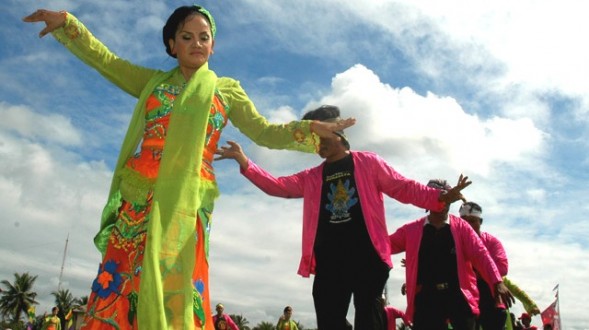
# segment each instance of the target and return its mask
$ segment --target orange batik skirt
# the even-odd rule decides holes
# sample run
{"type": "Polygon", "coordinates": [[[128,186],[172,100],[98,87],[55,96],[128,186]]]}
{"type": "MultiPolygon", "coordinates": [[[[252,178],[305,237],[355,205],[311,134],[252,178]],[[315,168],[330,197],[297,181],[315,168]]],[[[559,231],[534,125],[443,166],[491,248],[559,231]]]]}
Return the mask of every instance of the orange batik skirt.
{"type": "MultiPolygon", "coordinates": [[[[92,284],[92,288],[82,329],[137,329],[137,307],[144,254],[151,203],[151,193],[144,206],[124,201],[119,210],[117,220],[112,230],[103,260],[99,267],[97,276],[92,284]]],[[[206,248],[205,231],[210,219],[200,219],[201,216],[207,216],[207,212],[200,212],[196,224],[197,242],[195,248],[196,260],[193,272],[193,282],[194,288],[202,298],[201,306],[194,306],[194,310],[199,312],[194,314],[195,329],[204,329],[204,323],[212,324],[209,291],[208,265],[206,248]]]]}

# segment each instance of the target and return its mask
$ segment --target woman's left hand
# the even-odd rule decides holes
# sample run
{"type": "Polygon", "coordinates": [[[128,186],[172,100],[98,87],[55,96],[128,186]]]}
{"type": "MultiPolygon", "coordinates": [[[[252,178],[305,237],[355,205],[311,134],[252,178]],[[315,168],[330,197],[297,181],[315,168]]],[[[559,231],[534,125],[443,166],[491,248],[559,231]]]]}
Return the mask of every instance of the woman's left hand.
{"type": "Polygon", "coordinates": [[[333,138],[334,132],[343,130],[354,125],[357,119],[353,118],[348,118],[336,122],[332,122],[314,121],[311,124],[311,128],[312,132],[323,138],[333,138]]]}

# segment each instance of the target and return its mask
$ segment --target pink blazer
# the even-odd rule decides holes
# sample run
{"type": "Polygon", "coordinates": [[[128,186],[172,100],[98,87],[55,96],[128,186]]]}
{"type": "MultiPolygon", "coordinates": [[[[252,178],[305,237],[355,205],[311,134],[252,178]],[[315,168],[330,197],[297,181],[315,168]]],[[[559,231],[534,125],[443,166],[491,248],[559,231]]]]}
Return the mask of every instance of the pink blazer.
{"type": "Polygon", "coordinates": [[[489,252],[490,255],[495,263],[500,275],[503,277],[507,275],[508,271],[508,260],[505,249],[499,239],[492,235],[486,232],[481,232],[480,237],[483,243],[489,252]]]}
{"type": "MultiPolygon", "coordinates": [[[[409,203],[424,209],[439,210],[443,209],[445,205],[438,201],[439,191],[407,178],[397,172],[375,153],[351,151],[354,164],[354,173],[364,218],[372,243],[383,262],[392,267],[383,198],[383,193],[403,203],[409,203]]],[[[318,224],[321,196],[323,163],[316,167],[307,169],[295,174],[276,178],[249,160],[247,170],[240,169],[241,173],[259,188],[269,195],[286,198],[303,198],[303,214],[302,255],[297,273],[304,277],[308,277],[315,273],[314,244],[318,224]]]]}
{"type": "MultiPolygon", "coordinates": [[[[479,296],[476,277],[473,267],[475,267],[483,277],[492,287],[502,279],[489,253],[476,233],[468,223],[460,218],[450,214],[448,221],[451,227],[451,232],[455,241],[459,282],[461,290],[467,302],[475,315],[479,314],[478,304],[479,296]]],[[[389,236],[392,254],[406,252],[406,277],[407,317],[413,321],[414,304],[416,292],[419,250],[426,217],[413,221],[402,226],[389,236]]]]}

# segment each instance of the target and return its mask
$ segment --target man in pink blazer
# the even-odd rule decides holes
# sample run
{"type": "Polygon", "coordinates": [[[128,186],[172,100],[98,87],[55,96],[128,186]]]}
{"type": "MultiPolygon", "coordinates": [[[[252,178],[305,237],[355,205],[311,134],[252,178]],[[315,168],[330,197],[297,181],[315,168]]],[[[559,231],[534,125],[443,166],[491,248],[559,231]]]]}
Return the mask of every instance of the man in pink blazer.
{"type": "MultiPolygon", "coordinates": [[[[413,330],[436,330],[447,329],[448,320],[455,330],[475,330],[475,317],[479,314],[478,303],[479,295],[474,267],[494,290],[495,297],[504,299],[510,306],[514,298],[503,283],[500,275],[486,248],[469,224],[460,218],[448,213],[449,206],[440,211],[431,210],[427,216],[402,226],[389,236],[392,254],[405,252],[406,268],[407,317],[413,321],[413,330]]],[[[427,185],[445,191],[452,189],[444,180],[431,180],[427,185]]]]}
{"type": "MultiPolygon", "coordinates": [[[[501,277],[507,276],[508,270],[508,261],[505,250],[501,242],[494,236],[486,232],[482,232],[480,228],[483,222],[482,213],[482,207],[474,202],[470,201],[465,203],[460,207],[459,212],[461,218],[468,222],[480,238],[492,258],[501,277]]],[[[477,285],[480,295],[479,306],[480,314],[477,320],[477,325],[482,327],[485,330],[503,330],[507,317],[507,313],[504,303],[497,304],[494,298],[490,287],[478,273],[477,276],[477,285]]]]}
{"type": "MultiPolygon", "coordinates": [[[[313,294],[318,329],[339,330],[346,329],[346,315],[353,294],[355,310],[354,329],[384,329],[384,311],[380,299],[392,266],[384,208],[383,193],[403,203],[408,203],[424,208],[439,210],[462,198],[461,190],[470,184],[466,177],[460,177],[456,188],[443,193],[407,178],[397,172],[375,153],[351,151],[346,136],[340,130],[331,138],[320,138],[318,155],[326,160],[318,166],[304,170],[296,174],[276,178],[249,160],[236,143],[230,142],[218,151],[218,159],[231,158],[237,160],[242,174],[258,187],[269,195],[286,198],[303,198],[303,220],[302,253],[298,274],[307,277],[314,273],[313,294]]],[[[306,114],[303,119],[326,121],[339,120],[339,109],[334,106],[323,106],[306,114]]]]}

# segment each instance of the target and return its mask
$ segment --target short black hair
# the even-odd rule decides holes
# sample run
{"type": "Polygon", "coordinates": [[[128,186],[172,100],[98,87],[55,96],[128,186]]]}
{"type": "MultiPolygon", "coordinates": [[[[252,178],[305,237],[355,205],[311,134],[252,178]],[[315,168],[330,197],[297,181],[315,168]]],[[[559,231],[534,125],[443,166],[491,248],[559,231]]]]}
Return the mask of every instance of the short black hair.
{"type": "Polygon", "coordinates": [[[340,117],[340,110],[337,106],[329,105],[323,105],[318,108],[307,112],[302,119],[305,120],[312,120],[325,121],[331,119],[335,119],[340,117]]]}
{"type": "MultiPolygon", "coordinates": [[[[304,120],[308,120],[327,121],[340,118],[340,111],[339,107],[331,105],[323,105],[318,108],[307,112],[302,118],[304,120]]],[[[334,131],[334,133],[340,137],[342,143],[347,150],[350,150],[350,144],[346,136],[342,130],[340,131],[334,131]]]]}

